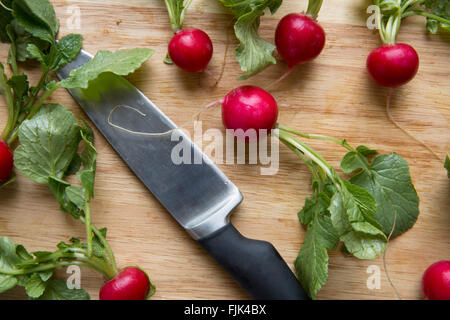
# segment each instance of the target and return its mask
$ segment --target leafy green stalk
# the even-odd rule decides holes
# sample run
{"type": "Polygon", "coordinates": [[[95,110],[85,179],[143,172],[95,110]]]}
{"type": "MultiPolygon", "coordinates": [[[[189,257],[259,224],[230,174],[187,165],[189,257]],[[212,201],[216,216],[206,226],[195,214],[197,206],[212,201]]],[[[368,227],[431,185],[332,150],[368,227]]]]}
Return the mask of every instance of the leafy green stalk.
{"type": "Polygon", "coordinates": [[[187,9],[190,5],[192,1],[193,0],[165,0],[165,4],[167,9],[170,21],[171,27],[174,33],[182,29],[185,13],[187,9]]]}
{"type": "Polygon", "coordinates": [[[86,249],[87,245],[79,241],[79,239],[72,238],[69,243],[62,242],[58,244],[58,248],[55,252],[41,251],[30,253],[21,245],[17,245],[8,238],[4,237],[0,239],[0,293],[7,291],[18,285],[25,287],[28,296],[33,299],[89,299],[89,295],[82,289],[69,289],[66,283],[61,280],[56,280],[52,277],[55,269],[72,265],[88,267],[96,270],[100,272],[107,278],[113,277],[116,273],[102,258],[89,256],[86,249]]]}
{"type": "Polygon", "coordinates": [[[349,181],[367,190],[377,200],[377,210],[374,216],[375,219],[382,227],[383,232],[387,235],[392,232],[392,236],[397,236],[411,228],[416,221],[419,213],[419,199],[416,191],[412,183],[407,162],[401,157],[394,153],[390,155],[383,154],[376,157],[369,163],[368,157],[376,153],[376,150],[368,148],[364,146],[360,146],[355,149],[349,145],[346,140],[340,140],[329,136],[314,134],[308,134],[279,125],[280,129],[308,139],[312,139],[328,141],[335,143],[345,148],[348,152],[343,158],[341,162],[341,169],[346,173],[358,172],[349,181]],[[393,230],[392,228],[396,214],[397,216],[397,221],[393,230]]]}
{"type": "MultiPolygon", "coordinates": [[[[175,33],[182,29],[185,14],[187,9],[191,4],[192,0],[165,0],[165,3],[168,13],[172,30],[175,33]]],[[[167,64],[173,64],[172,60],[167,52],[165,59],[162,61],[167,64]]]]}
{"type": "Polygon", "coordinates": [[[419,15],[425,17],[427,20],[426,27],[429,32],[434,34],[440,29],[450,31],[450,2],[443,0],[374,0],[374,4],[379,7],[379,12],[377,12],[377,19],[381,41],[386,44],[394,44],[401,24],[401,20],[409,16],[419,15]]]}
{"type": "Polygon", "coordinates": [[[314,19],[317,19],[319,11],[320,11],[323,1],[324,0],[309,0],[307,9],[306,14],[310,16],[314,19]]]}
{"type": "Polygon", "coordinates": [[[418,216],[418,197],[410,178],[408,165],[404,159],[394,153],[390,155],[382,154],[369,161],[369,158],[377,151],[364,146],[352,147],[346,141],[323,135],[305,133],[278,124],[278,137],[288,148],[292,150],[306,163],[312,174],[313,195],[306,199],[304,207],[298,214],[299,220],[308,229],[303,244],[295,263],[295,269],[299,280],[312,299],[326,282],[328,275],[328,250],[335,250],[340,240],[347,252],[361,259],[374,259],[386,249],[388,235],[396,236],[411,228],[418,216]],[[322,140],[335,143],[343,147],[348,151],[341,161],[341,169],[346,173],[356,172],[348,181],[344,181],[328,163],[317,152],[296,137],[322,140]]]}
{"type": "Polygon", "coordinates": [[[5,73],[4,72],[4,68],[2,64],[0,62],[0,94],[4,95],[8,109],[8,120],[6,125],[3,131],[1,136],[4,141],[6,141],[10,133],[12,128],[12,124],[14,117],[14,107],[12,94],[11,89],[8,83],[7,84],[8,80],[5,73]]]}
{"type": "MultiPolygon", "coordinates": [[[[3,138],[11,145],[18,138],[20,142],[14,153],[15,167],[25,175],[37,183],[47,185],[59,203],[62,211],[71,215],[86,225],[86,244],[73,237],[70,244],[61,242],[55,252],[36,252],[31,255],[22,246],[13,244],[8,238],[0,239],[0,292],[6,291],[17,285],[24,285],[29,297],[43,299],[90,298],[84,290],[68,292],[65,283],[51,278],[54,268],[72,265],[87,266],[100,272],[107,278],[111,278],[118,273],[117,264],[112,250],[106,239],[107,228],[98,229],[92,223],[90,204],[94,194],[97,152],[93,145],[94,134],[91,128],[82,120],[78,121],[73,114],[61,105],[54,103],[47,103],[47,99],[59,88],[88,88],[89,84],[107,71],[119,75],[127,75],[141,66],[154,52],[150,49],[120,50],[116,52],[99,51],[96,56],[80,68],[73,70],[65,80],[58,82],[49,80],[50,72],[56,72],[63,66],[75,59],[81,49],[82,41],[81,35],[70,34],[55,42],[59,24],[49,0],[4,0],[5,6],[11,7],[12,11],[0,6],[0,41],[11,43],[8,60],[14,74],[8,80],[1,64],[0,81],[0,94],[4,95],[9,109],[8,123],[3,133],[3,138]],[[26,75],[18,73],[17,62],[35,58],[40,64],[43,72],[36,87],[30,87],[26,75]],[[66,176],[77,174],[79,185],[72,185],[65,180],[66,176]]],[[[0,188],[15,180],[14,172],[11,179],[3,183],[0,188]]]]}

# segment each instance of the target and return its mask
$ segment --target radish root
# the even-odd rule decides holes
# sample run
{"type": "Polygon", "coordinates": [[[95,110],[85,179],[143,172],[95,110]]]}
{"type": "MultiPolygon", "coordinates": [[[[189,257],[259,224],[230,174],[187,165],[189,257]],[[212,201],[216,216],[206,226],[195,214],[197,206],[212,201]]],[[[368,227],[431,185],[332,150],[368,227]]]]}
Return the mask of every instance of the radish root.
{"type": "Polygon", "coordinates": [[[218,78],[215,78],[211,71],[210,71],[207,69],[204,70],[206,74],[207,74],[216,80],[213,86],[211,87],[216,87],[221,80],[223,76],[225,69],[227,57],[230,41],[230,27],[232,24],[233,20],[228,24],[226,36],[226,41],[224,54],[223,59],[221,70],[219,74],[218,78]]]}
{"type": "Polygon", "coordinates": [[[386,101],[386,113],[388,118],[396,127],[402,131],[407,135],[420,144],[436,157],[437,160],[441,161],[441,157],[423,141],[415,136],[410,132],[398,123],[393,117],[390,112],[391,97],[393,92],[393,88],[389,88],[386,101]]]}
{"type": "Polygon", "coordinates": [[[289,67],[287,71],[281,76],[276,80],[264,88],[266,90],[267,90],[280,82],[286,78],[292,71],[294,67],[289,67]]]}
{"type": "Polygon", "coordinates": [[[3,3],[4,2],[0,0],[0,6],[4,8],[6,10],[11,12],[15,12],[10,8],[8,7],[3,3]]]}
{"type": "Polygon", "coordinates": [[[222,104],[223,100],[221,99],[212,102],[204,106],[197,111],[188,121],[184,122],[181,126],[162,132],[141,132],[135,131],[128,129],[116,124],[112,120],[112,116],[117,109],[122,108],[126,108],[132,110],[137,113],[142,117],[146,117],[147,115],[136,108],[125,104],[117,105],[110,111],[107,121],[109,125],[113,127],[132,134],[144,136],[161,136],[169,134],[179,129],[183,129],[184,127],[195,119],[197,119],[202,112],[209,108],[218,104],[222,104]]]}
{"type": "Polygon", "coordinates": [[[393,289],[396,295],[399,300],[403,300],[402,299],[397,289],[390,278],[387,268],[386,259],[386,255],[389,244],[389,242],[395,228],[397,216],[397,212],[395,212],[394,217],[393,225],[389,235],[388,234],[387,242],[388,242],[382,258],[383,262],[383,266],[386,276],[387,279],[390,285],[393,289]]]}

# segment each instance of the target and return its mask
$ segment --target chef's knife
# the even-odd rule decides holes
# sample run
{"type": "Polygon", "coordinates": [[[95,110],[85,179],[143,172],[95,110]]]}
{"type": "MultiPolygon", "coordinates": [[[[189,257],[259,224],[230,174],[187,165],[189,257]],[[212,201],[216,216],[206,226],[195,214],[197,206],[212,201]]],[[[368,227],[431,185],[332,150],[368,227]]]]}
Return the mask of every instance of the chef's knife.
{"type": "MultiPolygon", "coordinates": [[[[91,82],[88,89],[73,89],[69,91],[98,129],[131,169],[182,227],[212,255],[222,267],[226,269],[245,290],[256,299],[309,299],[288,266],[273,246],[268,242],[249,239],[241,235],[229,221],[230,212],[242,201],[242,195],[235,185],[223,174],[181,130],[177,129],[175,138],[170,134],[151,136],[131,133],[111,125],[108,119],[114,109],[111,120],[117,126],[137,132],[152,132],[159,133],[176,128],[175,124],[168,118],[148,99],[137,89],[124,78],[110,73],[103,73],[99,78],[91,82]],[[172,160],[180,155],[186,159],[192,159],[192,164],[172,160]],[[185,150],[179,153],[173,151],[181,149],[185,150]],[[119,108],[123,106],[134,108],[119,108]]],[[[71,71],[87,63],[92,57],[82,50],[77,58],[58,72],[58,78],[65,79],[71,71]]]]}

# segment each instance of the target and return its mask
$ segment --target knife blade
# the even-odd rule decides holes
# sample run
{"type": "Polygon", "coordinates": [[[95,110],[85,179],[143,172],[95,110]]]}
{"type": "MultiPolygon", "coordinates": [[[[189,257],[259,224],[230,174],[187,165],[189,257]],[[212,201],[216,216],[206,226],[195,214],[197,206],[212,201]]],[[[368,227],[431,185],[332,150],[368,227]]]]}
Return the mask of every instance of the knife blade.
{"type": "MultiPolygon", "coordinates": [[[[125,78],[109,73],[103,73],[95,80],[91,81],[88,89],[69,89],[70,93],[108,142],[136,175],[181,226],[213,256],[235,279],[245,289],[256,299],[307,299],[307,296],[292,272],[273,246],[267,242],[245,238],[232,225],[229,218],[231,212],[244,199],[239,190],[185,134],[147,98],[125,78]],[[136,132],[150,132],[159,133],[174,129],[175,134],[157,135],[153,136],[136,134],[111,125],[108,119],[111,115],[116,126],[136,132]],[[173,160],[178,155],[173,151],[182,149],[184,157],[198,160],[186,163],[173,160]],[[128,108],[117,108],[121,106],[128,108]]],[[[60,69],[57,75],[61,80],[69,76],[70,72],[88,62],[93,57],[82,50],[75,60],[60,69]]]]}

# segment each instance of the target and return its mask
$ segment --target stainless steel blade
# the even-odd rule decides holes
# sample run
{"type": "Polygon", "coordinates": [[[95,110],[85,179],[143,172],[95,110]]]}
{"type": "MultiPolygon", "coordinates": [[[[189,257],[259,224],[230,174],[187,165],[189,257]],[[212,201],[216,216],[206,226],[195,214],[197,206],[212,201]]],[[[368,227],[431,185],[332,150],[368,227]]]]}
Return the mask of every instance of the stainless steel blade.
{"type": "MultiPolygon", "coordinates": [[[[242,201],[242,195],[236,187],[181,130],[176,130],[180,140],[172,141],[171,134],[156,136],[147,136],[131,133],[112,126],[107,122],[111,110],[117,106],[128,106],[139,110],[142,114],[127,108],[116,108],[112,116],[112,121],[119,126],[138,132],[152,132],[159,133],[175,128],[175,124],[167,117],[148,99],[125,78],[109,73],[104,73],[97,79],[91,82],[88,89],[73,89],[69,91],[98,129],[112,146],[138,177],[176,220],[196,239],[200,239],[225,226],[230,212],[242,201]],[[176,146],[181,147],[180,143],[191,152],[191,164],[175,164],[172,160],[172,152],[176,146]],[[194,164],[194,159],[202,159],[201,164],[194,164]]],[[[61,79],[68,77],[70,71],[79,67],[93,58],[83,50],[75,60],[61,69],[57,75],[61,79]]]]}

